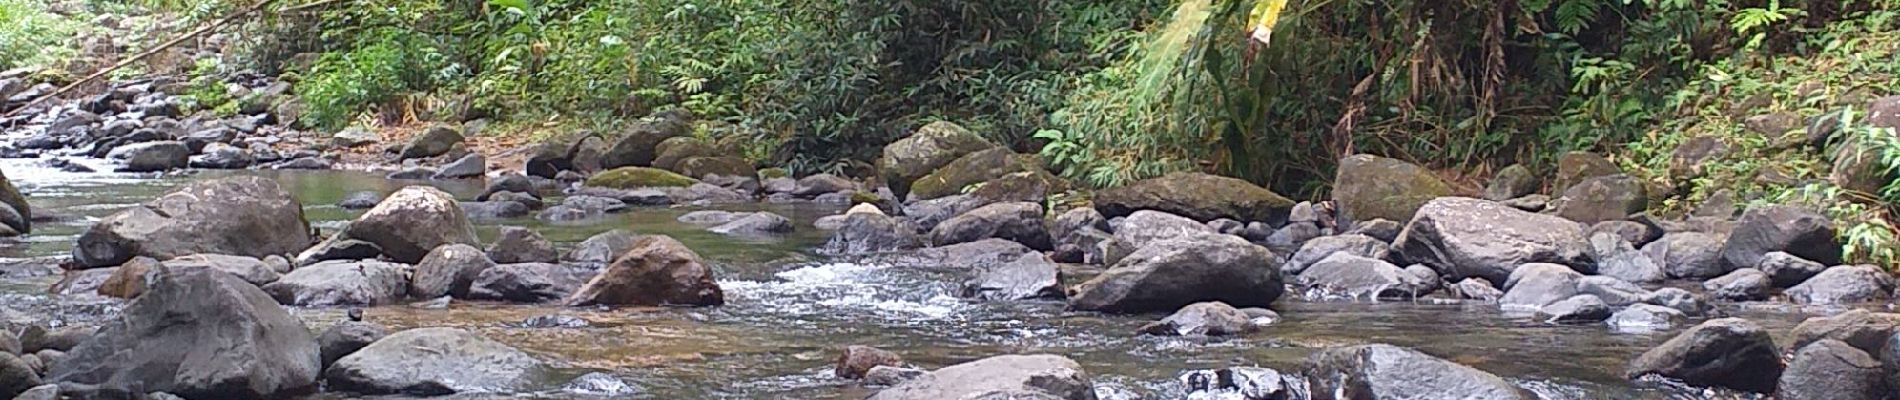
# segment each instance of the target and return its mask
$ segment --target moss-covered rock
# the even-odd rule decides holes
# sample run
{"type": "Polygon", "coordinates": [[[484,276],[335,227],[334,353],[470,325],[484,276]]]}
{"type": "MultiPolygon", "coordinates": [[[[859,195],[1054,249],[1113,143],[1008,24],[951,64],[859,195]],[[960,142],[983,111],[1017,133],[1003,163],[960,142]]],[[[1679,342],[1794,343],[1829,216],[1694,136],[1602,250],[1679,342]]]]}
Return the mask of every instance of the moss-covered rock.
{"type": "Polygon", "coordinates": [[[1017,154],[1006,148],[997,147],[969,154],[955,160],[931,173],[913,181],[910,193],[911,199],[922,200],[933,199],[960,193],[968,186],[985,182],[1011,173],[1044,170],[1043,163],[1039,156],[1017,154]]]}
{"type": "Polygon", "coordinates": [[[1285,220],[1294,202],[1271,191],[1240,179],[1190,172],[1181,172],[1144,180],[1122,187],[1098,192],[1093,201],[1098,211],[1110,218],[1129,215],[1140,210],[1152,210],[1170,213],[1202,221],[1227,218],[1243,221],[1280,222],[1285,220]]]}
{"type": "Polygon", "coordinates": [[[1537,180],[1527,167],[1514,164],[1499,171],[1493,177],[1483,193],[1484,199],[1495,201],[1504,201],[1535,193],[1537,189],[1537,180]]]}
{"type": "Polygon", "coordinates": [[[882,199],[875,193],[858,191],[851,193],[850,200],[853,205],[860,204],[878,204],[882,199]]]}
{"type": "Polygon", "coordinates": [[[611,148],[602,155],[600,161],[602,168],[614,168],[626,166],[651,166],[659,155],[658,146],[666,140],[686,136],[691,133],[692,128],[690,119],[677,117],[654,117],[635,123],[613,140],[611,148]]]}
{"type": "Polygon", "coordinates": [[[784,168],[772,167],[758,170],[758,177],[761,179],[786,178],[791,176],[790,172],[784,168]]]}
{"type": "Polygon", "coordinates": [[[1584,224],[1593,224],[1604,221],[1622,220],[1630,215],[1644,210],[1648,206],[1647,189],[1642,182],[1626,174],[1618,174],[1588,179],[1567,189],[1559,202],[1558,215],[1584,224]]]}
{"type": "Polygon", "coordinates": [[[756,176],[757,172],[751,163],[739,157],[691,157],[679,162],[676,169],[680,174],[698,179],[704,179],[709,176],[718,175],[732,177],[751,177],[756,176]]]}
{"type": "Polygon", "coordinates": [[[430,126],[421,134],[413,138],[401,151],[401,158],[406,159],[434,157],[448,153],[455,145],[463,142],[465,138],[455,127],[444,124],[435,124],[430,126]]]}
{"type": "Polygon", "coordinates": [[[981,199],[986,203],[1017,202],[1029,202],[1042,203],[1049,195],[1069,190],[1068,182],[1044,170],[1038,170],[1011,173],[984,183],[977,189],[971,193],[971,197],[981,199]]]}
{"type": "Polygon", "coordinates": [[[13,208],[19,217],[18,221],[4,221],[5,225],[20,234],[31,233],[31,225],[32,215],[31,208],[26,199],[2,172],[0,172],[0,202],[13,208]]]}
{"type": "Polygon", "coordinates": [[[1383,219],[1395,221],[1410,221],[1419,207],[1434,199],[1452,195],[1451,187],[1426,168],[1400,160],[1364,154],[1350,156],[1341,160],[1334,183],[1333,196],[1342,221],[1369,221],[1375,219],[1383,219]]]}
{"type": "Polygon", "coordinates": [[[645,187],[687,187],[699,182],[695,179],[668,171],[649,167],[621,167],[596,174],[585,181],[585,186],[619,189],[627,189],[645,187]]]}
{"type": "Polygon", "coordinates": [[[679,163],[689,158],[700,157],[713,157],[722,155],[712,142],[696,137],[685,136],[671,138],[661,141],[655,148],[656,156],[651,163],[652,167],[676,171],[679,163]]]}
{"type": "Polygon", "coordinates": [[[957,124],[940,121],[924,126],[910,136],[896,141],[884,147],[881,158],[877,162],[877,169],[895,195],[902,198],[911,191],[912,183],[964,156],[998,146],[957,124]]]}

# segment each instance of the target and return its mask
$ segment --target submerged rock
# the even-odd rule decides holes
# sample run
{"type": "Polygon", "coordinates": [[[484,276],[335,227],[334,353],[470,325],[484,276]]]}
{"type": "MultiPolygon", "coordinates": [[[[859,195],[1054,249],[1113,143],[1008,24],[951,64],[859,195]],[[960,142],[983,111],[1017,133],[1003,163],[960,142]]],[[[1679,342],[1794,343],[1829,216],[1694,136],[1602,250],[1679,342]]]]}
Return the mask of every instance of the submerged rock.
{"type": "Polygon", "coordinates": [[[1626,375],[1632,379],[1652,374],[1681,380],[1691,385],[1721,387],[1760,393],[1774,393],[1776,382],[1783,370],[1783,365],[1771,338],[1767,332],[1754,323],[1737,318],[1725,318],[1707,321],[1682,333],[1633,360],[1626,375]]]}
{"type": "Polygon", "coordinates": [[[325,382],[333,389],[366,394],[402,394],[430,396],[469,392],[523,392],[531,389],[534,382],[544,377],[549,372],[544,364],[519,350],[461,329],[439,327],[407,330],[389,336],[340,359],[324,373],[325,382]]]}
{"type": "Polygon", "coordinates": [[[1162,320],[1144,325],[1138,331],[1143,334],[1163,336],[1213,336],[1240,335],[1254,332],[1258,330],[1251,317],[1240,310],[1221,302],[1202,302],[1188,305],[1162,320]]]}
{"type": "Polygon", "coordinates": [[[1048,398],[1068,400],[1092,400],[1096,398],[1092,381],[1076,362],[1057,355],[1007,355],[988,358],[942,368],[874,394],[869,400],[921,400],[995,398],[986,396],[1005,396],[1003,398],[1048,398]]]}

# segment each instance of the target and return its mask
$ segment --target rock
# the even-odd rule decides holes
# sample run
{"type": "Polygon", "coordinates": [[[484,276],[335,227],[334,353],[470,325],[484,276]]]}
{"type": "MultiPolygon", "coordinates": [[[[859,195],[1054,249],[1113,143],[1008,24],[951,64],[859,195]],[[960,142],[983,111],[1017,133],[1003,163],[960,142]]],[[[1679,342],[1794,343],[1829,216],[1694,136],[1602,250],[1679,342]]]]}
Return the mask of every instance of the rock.
{"type": "Polygon", "coordinates": [[[553,263],[559,260],[558,254],[553,244],[533,230],[527,228],[515,226],[502,226],[494,243],[490,244],[485,251],[488,258],[496,263],[506,264],[527,263],[553,263]]]}
{"type": "Polygon", "coordinates": [[[1877,266],[1866,265],[1839,266],[1828,269],[1808,280],[1785,291],[1790,301],[1799,304],[1826,305],[1838,305],[1887,301],[1895,290],[1895,284],[1891,276],[1877,266]]]}
{"type": "Polygon", "coordinates": [[[482,271],[471,285],[469,297],[475,299],[497,300],[521,303],[542,303],[563,299],[574,293],[595,276],[595,272],[587,267],[556,264],[526,263],[522,264],[502,264],[482,271]]]}
{"type": "Polygon", "coordinates": [[[1393,221],[1382,219],[1375,219],[1367,221],[1361,221],[1353,223],[1351,228],[1341,235],[1362,235],[1374,238],[1387,243],[1392,243],[1403,229],[1403,225],[1393,221]]]}
{"type": "Polygon", "coordinates": [[[1767,300],[1769,296],[1770,280],[1766,274],[1759,270],[1748,268],[1743,268],[1717,278],[1711,279],[1703,283],[1703,288],[1711,296],[1717,299],[1731,301],[1756,301],[1767,300]]]}
{"type": "MultiPolygon", "coordinates": [[[[22,392],[13,399],[17,400],[60,400],[59,386],[55,384],[45,384],[43,385],[35,386],[22,392]]],[[[0,395],[4,395],[4,392],[0,392],[0,395]]]]}
{"type": "Polygon", "coordinates": [[[993,147],[964,155],[913,181],[910,186],[909,198],[917,200],[926,200],[961,193],[970,186],[985,183],[1012,173],[1043,170],[1043,162],[1039,156],[1017,154],[1005,147],[993,147]]]}
{"type": "Polygon", "coordinates": [[[752,213],[746,212],[736,212],[720,210],[704,210],[700,211],[693,211],[676,218],[679,222],[698,225],[716,226],[728,223],[750,215],[752,213]]]}
{"type": "Polygon", "coordinates": [[[322,366],[327,367],[332,365],[338,360],[388,336],[387,330],[381,326],[376,324],[358,321],[343,321],[335,324],[317,336],[317,342],[320,349],[322,366]]]}
{"type": "Polygon", "coordinates": [[[875,393],[868,400],[919,400],[992,398],[985,395],[999,395],[1003,398],[1042,398],[1072,400],[1090,400],[1096,398],[1091,380],[1076,362],[1057,355],[1003,355],[946,367],[875,393]]]}
{"type": "Polygon", "coordinates": [[[766,236],[790,233],[794,230],[792,221],[776,214],[762,211],[751,214],[733,221],[710,228],[711,232],[723,235],[736,236],[766,236]]]}
{"type": "Polygon", "coordinates": [[[1613,313],[1606,322],[1609,326],[1618,331],[1640,333],[1655,332],[1667,330],[1687,320],[1687,316],[1680,311],[1672,308],[1648,304],[1635,304],[1613,313]]]}
{"type": "Polygon", "coordinates": [[[1878,400],[1890,397],[1881,363],[1864,351],[1835,340],[1823,340],[1801,348],[1797,351],[1776,385],[1775,398],[1783,400],[1878,400]]]}
{"type": "Polygon", "coordinates": [[[828,193],[857,190],[859,185],[848,179],[829,174],[817,174],[795,180],[794,186],[788,192],[796,196],[805,197],[810,197],[828,193]]]}
{"type": "Polygon", "coordinates": [[[1501,204],[1511,208],[1529,212],[1540,212],[1545,211],[1549,207],[1552,200],[1549,196],[1538,194],[1533,194],[1517,198],[1498,202],[1501,204]]]}
{"type": "Polygon", "coordinates": [[[13,230],[22,234],[31,233],[31,222],[33,218],[32,208],[21,193],[4,174],[0,172],[0,203],[9,206],[19,218],[4,221],[0,221],[13,230]]]}
{"type": "Polygon", "coordinates": [[[374,191],[358,191],[346,195],[344,199],[339,201],[336,205],[341,208],[351,210],[361,210],[373,208],[385,198],[382,194],[374,191]]]}
{"type": "Polygon", "coordinates": [[[535,379],[547,373],[547,366],[521,351],[461,329],[438,327],[413,329],[395,333],[339,360],[324,373],[325,382],[333,389],[366,394],[403,394],[429,396],[468,392],[518,392],[528,390],[535,379]]]}
{"type": "Polygon", "coordinates": [[[573,208],[587,211],[591,214],[614,213],[626,211],[628,207],[624,201],[612,198],[583,195],[570,196],[563,200],[562,205],[573,208]]]}
{"type": "Polygon", "coordinates": [[[192,168],[211,169],[240,169],[249,167],[255,163],[255,159],[248,150],[222,143],[209,143],[201,150],[199,155],[190,156],[186,165],[192,168]]]}
{"type": "Polygon", "coordinates": [[[12,354],[0,353],[0,397],[12,398],[28,390],[42,385],[42,381],[33,368],[20,358],[12,354]]]}
{"type": "Polygon", "coordinates": [[[308,306],[377,305],[392,304],[403,298],[408,290],[408,266],[372,260],[355,261],[327,261],[299,268],[284,276],[276,282],[263,286],[263,290],[283,305],[308,306]]]}
{"type": "MultiPolygon", "coordinates": [[[[691,135],[690,121],[686,119],[660,118],[641,121],[634,124],[616,140],[612,141],[611,147],[598,157],[601,168],[614,168],[630,166],[650,166],[657,155],[656,147],[663,141],[671,138],[691,135]]],[[[568,150],[569,155],[573,154],[575,150],[568,150]]]]}
{"type": "Polygon", "coordinates": [[[1499,300],[1500,305],[1530,309],[1537,309],[1580,294],[1579,283],[1584,276],[1570,268],[1562,265],[1542,263],[1531,263],[1518,267],[1510,276],[1503,287],[1505,293],[1499,300]]]}
{"type": "Polygon", "coordinates": [[[1612,317],[1612,310],[1609,305],[1595,295],[1581,294],[1543,306],[1537,310],[1537,318],[1549,323],[1560,324],[1597,323],[1612,317]]]}
{"type": "Polygon", "coordinates": [[[592,265],[602,267],[614,261],[632,247],[632,244],[641,236],[625,230],[613,230],[592,236],[577,245],[564,256],[561,260],[573,263],[592,265]]]}
{"type": "Polygon", "coordinates": [[[335,241],[352,239],[366,241],[377,245],[385,255],[398,262],[416,264],[433,249],[448,244],[479,245],[467,214],[451,195],[433,187],[421,186],[409,186],[397,191],[388,198],[352,222],[329,241],[335,241]]]}
{"type": "Polygon", "coordinates": [[[561,387],[563,391],[585,395],[604,396],[626,396],[636,394],[643,390],[640,387],[630,384],[612,375],[601,372],[593,372],[579,376],[561,387]]]}
{"type": "Polygon", "coordinates": [[[1492,374],[1409,349],[1383,344],[1372,344],[1347,347],[1330,348],[1316,353],[1308,359],[1309,375],[1313,377],[1311,393],[1335,393],[1350,399],[1454,398],[1471,400],[1482,399],[1531,399],[1523,390],[1492,374]]]}
{"type": "Polygon", "coordinates": [[[1686,315],[1693,316],[1700,316],[1706,313],[1709,309],[1708,305],[1699,297],[1683,289],[1670,287],[1665,287],[1654,291],[1643,299],[1643,303],[1658,305],[1675,309],[1681,311],[1686,315]]]}
{"type": "Polygon", "coordinates": [[[1628,378],[1633,379],[1652,374],[1680,380],[1694,386],[1722,387],[1757,393],[1772,393],[1783,370],[1783,365],[1768,332],[1751,322],[1737,318],[1721,318],[1707,321],[1682,333],[1641,355],[1632,362],[1626,374],[1628,378]]]}
{"type": "Polygon", "coordinates": [[[593,175],[584,182],[586,186],[616,189],[626,189],[656,187],[688,187],[698,182],[694,179],[671,172],[655,168],[641,167],[621,167],[593,175]]]}
{"type": "Polygon", "coordinates": [[[47,380],[61,383],[62,393],[77,398],[111,397],[150,391],[164,391],[194,398],[285,398],[314,388],[320,368],[320,352],[316,341],[305,327],[257,287],[222,272],[201,268],[166,269],[160,272],[146,293],[130,304],[94,336],[51,365],[47,380]]]}
{"type": "Polygon", "coordinates": [[[927,231],[934,228],[941,222],[968,212],[975,209],[992,203],[967,195],[954,195],[940,198],[913,202],[903,207],[903,215],[907,217],[921,229],[927,231]]]}
{"type": "Polygon", "coordinates": [[[469,154],[442,166],[432,177],[432,179],[442,180],[465,179],[479,178],[486,174],[486,158],[479,154],[469,154]]]}
{"type": "Polygon", "coordinates": [[[666,236],[654,235],[636,239],[628,251],[564,301],[569,306],[603,305],[697,305],[704,306],[724,304],[724,293],[715,281],[712,269],[703,262],[697,254],[678,241],[666,236]]]}
{"type": "Polygon", "coordinates": [[[835,231],[841,229],[845,223],[847,215],[831,215],[818,218],[813,223],[813,227],[822,231],[835,231]]]}
{"type": "MultiPolygon", "coordinates": [[[[491,201],[487,202],[458,202],[458,206],[466,217],[472,220],[491,220],[520,218],[528,215],[532,212],[527,205],[518,202],[508,201],[491,201]]],[[[544,216],[558,211],[543,212],[543,220],[552,221],[563,221],[584,219],[599,216],[596,214],[581,212],[585,216],[572,219],[549,218],[544,216]]]]}
{"type": "Polygon", "coordinates": [[[442,124],[434,124],[425,129],[425,131],[411,139],[401,150],[400,155],[402,159],[410,159],[434,157],[449,153],[451,149],[465,140],[462,134],[455,128],[442,124]]]}
{"type": "Polygon", "coordinates": [[[483,271],[496,265],[496,261],[491,261],[483,250],[464,244],[447,244],[434,249],[416,265],[414,275],[409,284],[408,295],[419,298],[433,298],[449,295],[466,297],[474,280],[483,271]]]}
{"type": "MultiPolygon", "coordinates": [[[[72,351],[97,333],[95,328],[80,326],[69,326],[50,330],[38,325],[31,325],[22,332],[19,339],[22,347],[22,354],[33,353],[41,353],[49,350],[53,351],[64,352],[72,351]]],[[[41,357],[50,360],[48,357],[41,357]]]]}
{"type": "Polygon", "coordinates": [[[1029,202],[1042,203],[1052,195],[1067,191],[1070,187],[1067,181],[1038,166],[1032,170],[1005,174],[977,185],[970,195],[986,202],[1029,202]]]}
{"type": "Polygon", "coordinates": [[[1338,252],[1311,264],[1296,280],[1306,291],[1306,298],[1314,300],[1333,299],[1377,301],[1382,300],[1409,300],[1428,293],[1428,284],[1423,279],[1383,260],[1364,257],[1344,252],[1338,252]]]}
{"type": "Polygon", "coordinates": [[[868,386],[885,387],[894,386],[910,380],[925,376],[930,372],[920,369],[886,366],[874,366],[865,373],[862,380],[864,385],[868,386]]]}
{"type": "Polygon", "coordinates": [[[1034,203],[1021,202],[1017,203],[1001,203],[984,206],[945,221],[930,231],[931,242],[938,246],[969,242],[989,238],[1000,238],[1019,242],[1031,248],[1047,251],[1054,248],[1043,224],[1042,207],[1034,203]]]}
{"type": "MultiPolygon", "coordinates": [[[[754,200],[749,195],[719,186],[707,183],[696,183],[686,187],[665,188],[665,195],[675,203],[701,205],[750,202],[754,200]]],[[[816,202],[823,204],[822,196],[816,202]]]]}
{"type": "Polygon", "coordinates": [[[1603,275],[1630,282],[1643,283],[1656,283],[1666,279],[1667,275],[1663,268],[1653,259],[1636,249],[1620,235],[1609,232],[1598,232],[1589,236],[1592,258],[1596,260],[1598,272],[1603,275]]]}
{"type": "Polygon", "coordinates": [[[1731,267],[1721,258],[1721,238],[1713,235],[1697,232],[1677,232],[1666,234],[1658,240],[1643,247],[1642,252],[1654,262],[1662,266],[1666,274],[1673,278],[1690,279],[1707,279],[1723,275],[1731,271],[1731,267]]]}
{"type": "Polygon", "coordinates": [[[1509,208],[1493,202],[1467,198],[1448,197],[1430,201],[1420,208],[1393,245],[1406,261],[1424,264],[1437,270],[1448,279],[1459,280],[1468,277],[1482,277],[1494,282],[1506,280],[1519,265],[1530,263],[1557,263],[1592,272],[1594,264],[1589,259],[1587,242],[1582,235],[1583,226],[1559,217],[1532,213],[1509,208]]]}
{"type": "Polygon", "coordinates": [[[1002,239],[986,239],[973,242],[919,249],[915,251],[887,254],[876,258],[877,262],[906,268],[958,273],[974,273],[1015,263],[1025,256],[1039,253],[1034,250],[1015,242],[1002,239]]]}
{"type": "Polygon", "coordinates": [[[438,173],[434,168],[420,167],[410,167],[386,175],[386,179],[395,180],[423,180],[430,179],[438,173]]]}
{"type": "Polygon", "coordinates": [[[230,274],[251,284],[260,286],[275,282],[280,278],[281,274],[277,272],[269,265],[262,260],[250,257],[215,254],[194,254],[163,261],[163,265],[173,268],[182,268],[199,267],[210,268],[230,274]]]}
{"type": "Polygon", "coordinates": [[[192,154],[191,150],[184,142],[174,141],[156,141],[133,144],[119,147],[113,150],[113,158],[124,159],[123,164],[118,170],[125,172],[156,172],[184,168],[189,165],[189,158],[192,154]]]}
{"type": "Polygon", "coordinates": [[[858,255],[914,249],[922,246],[922,241],[916,233],[916,228],[905,222],[882,214],[854,213],[847,216],[843,225],[833,233],[820,250],[821,253],[837,255],[858,255]]]}
{"type": "Polygon", "coordinates": [[[262,257],[275,254],[292,254],[308,248],[314,240],[299,203],[273,180],[259,177],[231,177],[193,183],[168,193],[151,202],[116,213],[101,220],[79,236],[73,254],[75,262],[88,268],[118,265],[138,255],[163,260],[185,255],[205,253],[262,257]]]}
{"type": "Polygon", "coordinates": [[[333,168],[331,161],[315,157],[300,157],[291,160],[278,163],[272,166],[272,169],[285,170],[325,170],[333,168]]]}
{"type": "Polygon", "coordinates": [[[1199,173],[1176,173],[1143,180],[1118,188],[1098,192],[1093,200],[1096,209],[1108,217],[1129,216],[1140,210],[1153,210],[1182,216],[1200,221],[1227,218],[1243,221],[1256,221],[1277,223],[1285,220],[1294,203],[1276,193],[1243,180],[1199,173]]]}
{"type": "Polygon", "coordinates": [[[1493,201],[1503,201],[1521,197],[1535,193],[1537,189],[1537,178],[1531,173],[1529,169],[1521,165],[1514,164],[1497,172],[1483,192],[1483,199],[1493,201]]]}
{"type": "Polygon", "coordinates": [[[1640,222],[1624,220],[1602,221],[1593,225],[1586,231],[1586,237],[1593,236],[1598,233],[1609,233],[1620,238],[1634,246],[1639,247],[1659,239],[1664,232],[1660,229],[1640,222]]]}
{"type": "Polygon", "coordinates": [[[503,173],[489,180],[482,193],[475,200],[480,201],[490,201],[493,195],[503,192],[510,192],[527,194],[538,198],[538,190],[534,179],[515,173],[503,173]]]}
{"type": "Polygon", "coordinates": [[[1871,312],[1863,309],[1853,309],[1836,315],[1810,318],[1797,325],[1790,334],[1791,342],[1786,349],[1789,353],[1793,353],[1816,342],[1824,340],[1837,340],[1867,352],[1879,352],[1883,350],[1889,338],[1900,331],[1900,314],[1871,312]]]}
{"type": "Polygon", "coordinates": [[[1304,378],[1281,373],[1272,369],[1255,367],[1232,367],[1215,370],[1197,370],[1184,372],[1176,379],[1187,389],[1188,399],[1257,400],[1286,399],[1306,399],[1307,382],[1304,378]]]}
{"type": "Polygon", "coordinates": [[[1759,266],[1762,257],[1768,253],[1779,251],[1827,265],[1839,265],[1842,260],[1842,247],[1838,240],[1831,220],[1820,214],[1797,207],[1781,205],[1771,205],[1760,207],[1753,207],[1744,212],[1738,224],[1721,249],[1721,254],[1728,264],[1741,268],[1751,268],[1759,266]]]}
{"type": "Polygon", "coordinates": [[[379,135],[359,127],[351,127],[338,132],[332,135],[331,146],[341,148],[353,148],[371,145],[378,143],[382,140],[379,135]]]}
{"type": "Polygon", "coordinates": [[[966,129],[953,123],[940,121],[924,126],[909,136],[886,145],[877,163],[877,169],[894,194],[901,198],[909,193],[912,182],[968,154],[997,147],[997,145],[966,129]]]}
{"type": "Polygon", "coordinates": [[[668,193],[659,189],[646,188],[640,189],[628,189],[624,190],[587,187],[574,188],[572,195],[598,196],[612,198],[630,205],[667,205],[675,203],[668,193]]]}
{"type": "MultiPolygon", "coordinates": [[[[95,292],[99,295],[124,299],[132,299],[137,297],[145,291],[158,269],[159,261],[146,257],[138,257],[116,268],[110,268],[111,272],[107,278],[96,286],[95,292]]],[[[76,281],[71,285],[78,285],[76,281]]]]}
{"type": "Polygon", "coordinates": [[[298,255],[296,266],[306,266],[324,261],[341,260],[348,261],[374,259],[381,256],[382,250],[373,243],[357,240],[344,240],[338,241],[332,240],[306,250],[298,255]]]}
{"type": "MultiPolygon", "coordinates": [[[[1123,255],[1146,246],[1150,243],[1162,240],[1188,236],[1195,236],[1215,232],[1206,225],[1184,217],[1163,212],[1147,210],[1133,212],[1122,220],[1120,224],[1110,224],[1115,233],[1114,240],[1116,246],[1123,247],[1123,255]]],[[[1109,261],[1119,260],[1120,255],[1114,255],[1109,261]]]]}
{"type": "Polygon", "coordinates": [[[670,138],[662,141],[655,146],[656,156],[652,164],[652,167],[669,170],[681,170],[680,166],[683,161],[693,158],[710,157],[734,153],[734,151],[723,150],[713,142],[696,137],[683,136],[670,138]]]}
{"type": "Polygon", "coordinates": [[[1162,336],[1213,336],[1242,335],[1258,331],[1257,327],[1248,315],[1229,305],[1219,302],[1203,302],[1188,305],[1160,321],[1145,325],[1138,330],[1144,334],[1162,336]]]}
{"type": "Polygon", "coordinates": [[[1560,199],[1561,204],[1556,214],[1574,221],[1588,224],[1625,219],[1629,215],[1643,211],[1649,205],[1644,184],[1635,178],[1625,174],[1616,174],[1585,179],[1576,185],[1568,188],[1560,199]]]}
{"type": "MultiPolygon", "coordinates": [[[[101,268],[65,271],[63,277],[50,288],[51,293],[61,295],[81,295],[98,294],[105,283],[111,280],[118,270],[117,266],[110,268],[101,268]]],[[[107,291],[108,295],[115,295],[129,292],[114,288],[107,291]]]]}
{"type": "Polygon", "coordinates": [[[582,328],[591,326],[591,323],[585,319],[570,315],[550,314],[531,317],[521,322],[519,326],[525,328],[582,328]]]}
{"type": "MultiPolygon", "coordinates": [[[[1670,177],[1678,181],[1690,179],[1700,176],[1703,164],[1713,159],[1718,159],[1730,153],[1730,147],[1717,136],[1709,135],[1700,135],[1684,140],[1674,148],[1671,152],[1667,167],[1667,171],[1670,177]]],[[[1782,132],[1775,132],[1770,136],[1779,137],[1782,132]]]]}
{"type": "Polygon", "coordinates": [[[1774,287],[1781,288],[1786,288],[1795,286],[1826,270],[1827,266],[1786,253],[1777,251],[1768,253],[1763,256],[1759,265],[1760,270],[1766,273],[1774,287]]]}
{"type": "Polygon", "coordinates": [[[1558,169],[1553,188],[1568,188],[1592,178],[1623,173],[1620,168],[1603,156],[1586,152],[1572,151],[1559,156],[1558,169]]]}
{"type": "Polygon", "coordinates": [[[845,348],[835,363],[834,374],[840,378],[849,379],[858,379],[865,378],[867,373],[872,369],[879,366],[894,367],[901,367],[905,364],[900,356],[894,353],[873,347],[853,345],[845,348]]]}
{"type": "Polygon", "coordinates": [[[1878,194],[1892,180],[1893,175],[1882,162],[1880,153],[1872,149],[1867,149],[1866,145],[1857,140],[1841,140],[1836,149],[1826,154],[1830,156],[1831,162],[1828,177],[1829,182],[1842,189],[1871,194],[1878,194]]]}
{"type": "Polygon", "coordinates": [[[1585,276],[1577,280],[1577,291],[1581,294],[1588,294],[1596,296],[1611,306],[1620,307],[1642,302],[1653,293],[1638,285],[1607,276],[1594,275],[1592,276],[1585,276]]]}
{"type": "Polygon", "coordinates": [[[1428,169],[1399,160],[1363,154],[1359,154],[1340,159],[1332,195],[1342,221],[1370,220],[1375,218],[1402,221],[1412,220],[1415,212],[1429,201],[1452,194],[1451,187],[1428,169]]]}
{"type": "Polygon", "coordinates": [[[751,162],[739,157],[692,157],[680,161],[676,166],[676,170],[683,175],[703,180],[712,180],[719,177],[743,177],[749,179],[757,173],[751,162]]]}
{"type": "Polygon", "coordinates": [[[1386,243],[1365,235],[1347,234],[1345,235],[1321,237],[1306,241],[1286,262],[1282,271],[1287,274],[1300,275],[1310,266],[1336,253],[1342,253],[1364,258],[1379,260],[1387,259],[1390,254],[1390,246],[1386,243]]]}
{"type": "Polygon", "coordinates": [[[521,204],[530,210],[543,209],[547,204],[540,199],[530,194],[504,191],[501,192],[497,192],[489,196],[491,202],[512,202],[521,204]]]}
{"type": "Polygon", "coordinates": [[[1229,235],[1205,234],[1160,240],[1141,247],[1098,276],[1075,287],[1069,305],[1074,310],[1131,313],[1174,310],[1195,302],[1220,301],[1239,307],[1269,306],[1285,290],[1277,264],[1281,261],[1266,249],[1229,235]]]}
{"type": "Polygon", "coordinates": [[[1076,243],[1072,235],[1085,228],[1091,228],[1106,232],[1111,230],[1105,217],[1093,208],[1074,208],[1056,217],[1048,226],[1052,240],[1057,243],[1064,244],[1076,243]]]}
{"type": "MultiPolygon", "coordinates": [[[[975,275],[963,284],[963,297],[990,300],[1021,300],[1043,298],[1062,298],[1062,288],[1059,279],[1059,267],[1045,255],[1031,251],[1022,253],[1013,259],[994,263],[988,263],[975,270],[975,275]]],[[[952,259],[965,262],[970,259],[952,259]]]]}

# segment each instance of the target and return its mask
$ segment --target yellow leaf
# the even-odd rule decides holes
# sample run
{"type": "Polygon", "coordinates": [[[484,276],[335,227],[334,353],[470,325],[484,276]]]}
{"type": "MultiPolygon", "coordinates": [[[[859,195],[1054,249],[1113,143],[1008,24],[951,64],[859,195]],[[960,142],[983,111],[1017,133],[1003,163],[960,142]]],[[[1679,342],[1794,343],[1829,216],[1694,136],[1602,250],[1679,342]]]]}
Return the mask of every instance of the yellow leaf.
{"type": "Polygon", "coordinates": [[[1270,43],[1273,29],[1282,11],[1286,4],[1286,0],[1256,0],[1254,9],[1249,15],[1249,25],[1252,38],[1264,44],[1270,43]]]}

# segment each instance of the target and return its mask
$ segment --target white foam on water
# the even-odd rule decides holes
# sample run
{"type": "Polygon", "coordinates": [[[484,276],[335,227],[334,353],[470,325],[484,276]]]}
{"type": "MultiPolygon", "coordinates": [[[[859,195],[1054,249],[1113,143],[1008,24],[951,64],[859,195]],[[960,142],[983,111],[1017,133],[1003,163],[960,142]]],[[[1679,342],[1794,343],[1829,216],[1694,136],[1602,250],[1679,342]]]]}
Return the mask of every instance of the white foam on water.
{"type": "Polygon", "coordinates": [[[719,282],[736,304],[760,304],[777,314],[828,314],[849,313],[891,320],[940,320],[954,317],[971,307],[966,302],[948,293],[946,289],[929,282],[913,279],[908,280],[899,275],[907,273],[885,265],[846,263],[826,263],[799,267],[774,274],[774,279],[765,281],[737,280],[719,282]]]}

